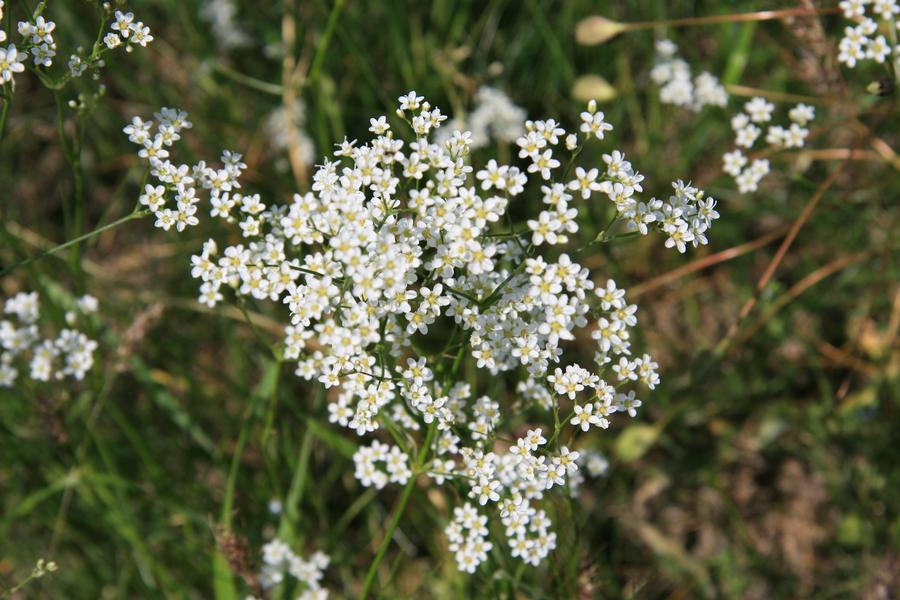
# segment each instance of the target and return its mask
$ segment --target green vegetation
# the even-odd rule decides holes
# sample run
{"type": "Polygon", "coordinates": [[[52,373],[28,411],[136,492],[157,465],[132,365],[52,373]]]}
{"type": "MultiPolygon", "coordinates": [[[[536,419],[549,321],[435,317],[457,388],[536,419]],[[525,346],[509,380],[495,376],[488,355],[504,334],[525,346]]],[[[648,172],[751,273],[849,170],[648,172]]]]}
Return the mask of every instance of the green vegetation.
{"type": "MultiPolygon", "coordinates": [[[[36,290],[53,329],[63,329],[75,299],[89,292],[101,305],[82,330],[99,343],[93,368],[81,382],[21,382],[0,390],[0,598],[242,598],[253,593],[263,545],[276,535],[304,557],[321,550],[332,558],[322,582],[337,599],[359,595],[376,554],[385,553],[371,579],[372,598],[886,598],[900,596],[900,461],[895,457],[900,408],[900,119],[892,69],[867,61],[851,71],[835,61],[844,22],[839,14],[634,30],[592,47],[576,43],[576,24],[595,13],[623,23],[785,8],[776,2],[648,1],[238,1],[235,21],[250,45],[224,50],[196,0],[136,0],[126,7],[151,27],[155,40],[146,48],[106,55],[99,83],[86,76],[51,91],[32,72],[18,73],[13,101],[0,100],[0,298],[36,290]],[[266,116],[300,98],[316,162],[344,138],[368,140],[369,117],[394,114],[397,97],[413,89],[452,117],[469,113],[482,84],[501,89],[533,119],[554,117],[569,131],[576,130],[587,97],[572,97],[576,84],[601,98],[612,146],[587,146],[578,164],[603,166],[601,154],[619,147],[645,176],[645,196],[668,194],[673,179],[689,179],[717,199],[720,216],[706,246],[679,253],[663,247],[663,234],[591,245],[577,260],[627,288],[639,311],[638,343],[658,360],[663,383],[645,395],[638,416],[580,436],[576,448],[600,450],[611,462],[606,476],[585,481],[576,504],[555,496],[551,505],[558,547],[539,567],[523,567],[501,546],[472,576],[458,571],[443,530],[460,500],[452,490],[414,483],[366,489],[352,475],[360,437],[328,420],[329,391],[299,378],[279,347],[288,313],[279,304],[238,300],[209,308],[197,302],[197,282],[189,277],[191,256],[211,237],[237,244],[240,231],[207,218],[181,234],[161,232],[137,205],[148,171],[121,129],[137,114],[147,118],[163,106],[187,110],[193,123],[177,150],[184,161],[215,160],[224,148],[242,153],[248,167],[241,181],[270,204],[290,204],[293,193],[310,191],[312,168],[289,150],[273,149],[266,116]],[[722,173],[722,154],[734,148],[730,118],[754,95],[774,101],[781,115],[800,100],[817,109],[805,148],[759,154],[772,160],[772,172],[754,193],[740,194],[732,178],[722,173]],[[694,70],[716,73],[731,94],[730,105],[694,111],[662,103],[651,77],[656,38],[674,40],[694,70]],[[39,558],[57,564],[55,572],[32,573],[39,558]],[[613,89],[589,87],[588,75],[602,77],[613,89]],[[390,522],[398,503],[407,505],[398,523],[390,522]],[[882,95],[870,94],[869,83],[881,80],[882,95]],[[67,106],[82,93],[81,108],[67,106]]],[[[97,32],[96,2],[49,0],[44,11],[61,46],[92,48],[97,32]]],[[[582,230],[600,234],[611,216],[606,198],[594,197],[582,230]]],[[[36,3],[8,0],[1,27],[18,41],[15,25],[36,3]]],[[[514,143],[473,150],[476,171],[491,157],[515,164],[514,143]]],[[[511,404],[515,388],[495,389],[501,403],[511,404]]],[[[541,424],[523,416],[515,435],[541,424]]],[[[62,53],[50,82],[67,73],[62,53]]],[[[271,597],[297,597],[289,583],[271,597]]],[[[475,361],[464,356],[461,372],[474,373],[475,361]]],[[[532,214],[513,206],[511,215],[522,222],[532,214]]],[[[575,340],[589,360],[591,339],[575,340]]]]}

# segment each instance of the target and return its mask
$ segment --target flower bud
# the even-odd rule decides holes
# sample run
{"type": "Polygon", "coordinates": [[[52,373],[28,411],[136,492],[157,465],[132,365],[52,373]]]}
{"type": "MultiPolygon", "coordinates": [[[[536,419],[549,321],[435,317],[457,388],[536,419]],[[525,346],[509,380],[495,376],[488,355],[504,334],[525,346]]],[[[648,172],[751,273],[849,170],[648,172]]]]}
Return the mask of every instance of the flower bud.
{"type": "Polygon", "coordinates": [[[588,46],[601,44],[613,38],[627,29],[626,25],[606,18],[601,16],[592,16],[584,19],[576,25],[575,35],[577,43],[588,46]]]}
{"type": "Polygon", "coordinates": [[[575,81],[571,92],[573,99],[582,102],[590,100],[595,102],[593,110],[589,108],[589,112],[594,112],[596,109],[596,102],[607,102],[613,99],[617,96],[617,91],[607,80],[600,76],[591,74],[580,77],[575,81]]]}

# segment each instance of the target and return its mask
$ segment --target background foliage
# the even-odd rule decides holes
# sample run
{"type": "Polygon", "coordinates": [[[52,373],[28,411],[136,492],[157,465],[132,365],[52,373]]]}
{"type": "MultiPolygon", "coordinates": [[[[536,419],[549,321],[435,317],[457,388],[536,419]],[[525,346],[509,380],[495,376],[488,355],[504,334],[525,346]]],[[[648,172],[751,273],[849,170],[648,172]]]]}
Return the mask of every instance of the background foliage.
{"type": "MultiPolygon", "coordinates": [[[[851,72],[833,67],[838,17],[641,31],[589,48],[575,45],[574,24],[593,13],[629,22],[780,7],[777,2],[649,1],[325,2],[239,2],[239,23],[254,39],[251,47],[221,52],[195,0],[136,1],[128,7],[152,27],[156,40],[148,50],[111,58],[103,77],[107,92],[80,124],[85,193],[84,232],[129,213],[143,172],[121,129],[133,114],[148,116],[162,105],[187,109],[195,125],[184,145],[197,157],[215,158],[222,147],[245,153],[247,183],[267,199],[284,201],[304,186],[267,147],[264,117],[283,102],[283,60],[263,50],[282,43],[288,13],[297,31],[287,53],[296,58],[310,135],[320,155],[343,137],[364,138],[369,116],[392,112],[396,97],[411,88],[451,113],[465,110],[479,84],[497,85],[536,118],[552,116],[571,126],[583,104],[570,93],[580,75],[599,74],[614,86],[618,96],[601,107],[616,126],[612,139],[656,183],[689,176],[719,199],[721,216],[708,247],[682,255],[665,251],[657,238],[599,250],[584,263],[609,271],[639,304],[645,342],[660,361],[664,383],[647,401],[639,421],[589,437],[612,461],[607,478],[585,485],[578,522],[560,524],[561,544],[546,568],[525,574],[516,590],[484,568],[472,577],[458,574],[435,525],[447,517],[442,495],[415,493],[379,580],[385,597],[570,597],[884,598],[900,596],[900,465],[895,457],[900,404],[898,204],[896,96],[867,96],[866,84],[884,75],[872,65],[851,72]],[[698,114],[662,105],[649,78],[655,34],[671,36],[694,67],[722,75],[723,83],[813,97],[818,105],[810,145],[819,149],[865,149],[865,159],[845,161],[842,153],[799,153],[752,195],[741,196],[721,173],[720,154],[731,147],[730,112],[713,108],[698,114]],[[816,208],[763,290],[757,287],[787,231],[812,199],[816,208]]],[[[256,568],[259,546],[277,530],[302,551],[323,550],[333,557],[325,581],[338,597],[353,595],[373,555],[398,490],[362,491],[351,475],[354,437],[328,424],[324,396],[273,362],[237,309],[204,310],[195,301],[195,283],[186,277],[189,259],[216,224],[205,222],[186,236],[163,235],[144,219],[95,237],[82,251],[45,258],[0,279],[3,295],[39,289],[58,315],[76,293],[91,292],[102,304],[92,332],[101,342],[98,365],[85,385],[0,391],[0,585],[7,589],[26,576],[39,556],[56,560],[61,570],[28,586],[20,597],[49,598],[226,597],[231,576],[225,560],[256,568]],[[267,511],[271,498],[287,499],[282,520],[267,511]]],[[[1,261],[5,266],[71,238],[80,225],[65,220],[62,206],[76,184],[57,137],[55,98],[32,77],[22,76],[0,149],[1,261]]],[[[49,1],[47,10],[66,46],[91,45],[96,20],[88,1],[49,1]]],[[[249,307],[260,330],[274,339],[283,316],[249,307]]],[[[85,79],[63,93],[92,92],[97,84],[85,79]]],[[[63,129],[73,136],[74,111],[68,111],[63,129]]]]}

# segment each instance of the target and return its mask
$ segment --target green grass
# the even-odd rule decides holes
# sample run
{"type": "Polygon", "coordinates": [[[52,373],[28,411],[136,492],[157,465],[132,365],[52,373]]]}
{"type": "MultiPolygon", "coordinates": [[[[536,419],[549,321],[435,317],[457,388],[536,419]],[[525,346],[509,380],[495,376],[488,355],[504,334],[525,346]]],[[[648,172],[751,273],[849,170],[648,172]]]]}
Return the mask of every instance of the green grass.
{"type": "MultiPolygon", "coordinates": [[[[456,498],[415,488],[371,588],[383,597],[828,598],[900,595],[900,468],[895,449],[900,416],[900,243],[900,183],[895,164],[879,158],[851,162],[828,189],[743,322],[738,317],[784,238],[639,294],[642,341],[662,363],[663,385],[647,397],[639,419],[584,438],[611,458],[610,475],[587,485],[575,513],[558,503],[560,548],[543,567],[520,572],[502,554],[471,577],[458,574],[441,531],[456,498]],[[794,287],[836,260],[860,254],[806,289],[794,287]]],[[[884,72],[871,66],[834,73],[820,60],[804,63],[805,39],[782,21],[636,32],[592,48],[575,45],[574,24],[591,13],[631,21],[777,8],[776,2],[650,1],[325,2],[239,3],[240,24],[253,36],[253,48],[219,52],[195,0],[136,1],[128,7],[151,26],[157,40],[145,50],[111,56],[102,77],[107,92],[79,123],[83,201],[77,201],[76,178],[58,138],[56,99],[29,74],[21,75],[0,145],[0,265],[5,268],[132,213],[144,173],[121,129],[132,116],[172,105],[188,110],[195,125],[181,147],[185,161],[217,157],[223,147],[244,153],[250,166],[245,181],[267,201],[285,202],[304,185],[266,153],[262,118],[281,103],[282,61],[265,57],[261,47],[280,41],[284,11],[297,18],[293,57],[309,68],[296,91],[306,104],[307,128],[319,155],[344,138],[365,138],[369,117],[393,112],[396,97],[412,88],[451,114],[470,107],[473,93],[484,82],[501,88],[533,118],[553,117],[574,125],[582,105],[571,98],[571,86],[581,74],[600,74],[619,91],[618,98],[600,107],[617,127],[610,137],[661,194],[671,178],[693,178],[719,199],[721,216],[706,248],[683,255],[662,250],[660,238],[602,246],[581,260],[632,289],[683,265],[789,226],[842,160],[780,161],[760,192],[741,196],[720,169],[720,155],[731,147],[730,110],[708,109],[700,115],[662,105],[649,78],[655,34],[672,36],[694,68],[720,74],[727,83],[847,103],[818,106],[812,148],[852,148],[866,126],[863,149],[900,148],[896,96],[868,97],[864,87],[884,72]]],[[[337,598],[357,595],[404,489],[365,490],[351,476],[356,436],[328,423],[324,394],[305,384],[269,348],[285,315],[274,306],[248,305],[256,331],[238,310],[199,308],[187,265],[204,239],[223,233],[209,220],[183,236],[165,235],[142,218],[0,277],[3,298],[19,290],[37,290],[57,327],[74,296],[89,291],[102,302],[92,333],[101,343],[94,370],[83,384],[0,388],[0,591],[24,581],[39,558],[56,560],[60,569],[26,585],[21,598],[242,598],[249,593],[227,541],[247,542],[250,572],[259,567],[259,547],[276,532],[304,555],[320,549],[333,557],[324,582],[337,598]],[[286,503],[281,518],[267,513],[273,497],[286,503]]],[[[49,2],[45,14],[58,22],[60,44],[91,46],[97,23],[88,3],[49,2]]],[[[64,90],[65,100],[97,89],[85,79],[64,90]]],[[[833,44],[841,34],[838,17],[820,19],[833,44]]],[[[62,129],[70,145],[76,120],[67,108],[62,129]]],[[[601,161],[598,146],[582,155],[582,164],[601,161]]],[[[8,1],[17,20],[26,2],[8,1]]]]}

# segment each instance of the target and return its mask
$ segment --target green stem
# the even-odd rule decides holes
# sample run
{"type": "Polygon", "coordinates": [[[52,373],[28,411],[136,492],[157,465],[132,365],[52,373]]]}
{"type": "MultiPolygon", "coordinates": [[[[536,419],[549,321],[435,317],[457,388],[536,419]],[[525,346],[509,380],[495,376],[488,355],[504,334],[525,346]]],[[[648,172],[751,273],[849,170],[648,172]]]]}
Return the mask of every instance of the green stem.
{"type": "MultiPolygon", "coordinates": [[[[268,455],[267,450],[274,426],[275,415],[277,407],[280,377],[277,377],[268,403],[266,419],[261,440],[261,445],[264,455],[268,455]]],[[[275,359],[280,374],[281,361],[281,357],[276,354],[275,359]]]]}
{"type": "Polygon", "coordinates": [[[408,481],[394,510],[383,540],[368,571],[361,591],[358,598],[362,600],[368,597],[371,587],[377,574],[378,569],[391,542],[415,485],[416,479],[420,473],[427,459],[432,440],[435,434],[437,421],[433,421],[430,425],[425,440],[419,452],[413,474],[408,481]]]}
{"type": "Polygon", "coordinates": [[[526,562],[521,562],[516,569],[512,582],[512,588],[514,596],[517,596],[520,583],[526,567],[526,562]]]}
{"type": "Polygon", "coordinates": [[[322,37],[317,44],[316,51],[307,81],[308,85],[312,85],[317,79],[326,55],[326,51],[343,7],[346,0],[335,0],[332,10],[327,21],[325,30],[322,37]]]}
{"type": "MultiPolygon", "coordinates": [[[[569,424],[570,421],[575,415],[574,409],[563,419],[556,424],[555,425],[555,430],[553,434],[547,443],[548,447],[553,445],[556,441],[566,424],[569,424]]],[[[558,419],[558,413],[556,418],[558,419]]]]}
{"type": "MultiPolygon", "coordinates": [[[[510,273],[492,292],[489,296],[479,303],[479,307],[483,309],[489,308],[499,297],[500,294],[505,287],[509,282],[511,280],[523,270],[526,264],[524,260],[510,272],[510,273]]],[[[526,251],[526,258],[528,254],[526,251]]]]}
{"type": "Polygon", "coordinates": [[[239,466],[254,420],[248,415],[245,419],[233,454],[228,477],[221,515],[221,521],[226,530],[230,531],[231,527],[231,517],[233,508],[237,477],[239,466]]]}
{"type": "Polygon", "coordinates": [[[281,97],[284,88],[281,85],[263,81],[236,71],[218,62],[212,63],[213,69],[235,81],[255,90],[281,97]]]}
{"type": "Polygon", "coordinates": [[[0,150],[1,152],[3,147],[2,142],[3,136],[5,132],[5,128],[11,103],[11,98],[2,98],[2,108],[0,108],[0,150]]]}
{"type": "MultiPolygon", "coordinates": [[[[81,151],[81,131],[76,121],[76,130],[70,144],[65,132],[65,101],[60,91],[53,91],[57,116],[56,124],[61,147],[73,174],[74,183],[73,202],[64,202],[64,212],[67,216],[68,226],[67,235],[76,239],[81,235],[83,228],[84,183],[80,157],[81,151]]],[[[76,245],[70,257],[71,266],[74,273],[80,274],[80,246],[76,245]]]]}
{"type": "Polygon", "coordinates": [[[531,14],[531,21],[538,32],[544,40],[544,44],[550,54],[554,56],[555,63],[561,72],[565,85],[568,86],[574,80],[576,75],[573,68],[571,59],[567,54],[560,43],[560,37],[549,27],[549,19],[544,13],[536,0],[527,0],[526,4],[528,9],[531,14]]]}
{"type": "Polygon", "coordinates": [[[270,343],[251,318],[249,313],[246,309],[245,302],[242,296],[238,298],[237,306],[254,335],[255,335],[261,344],[268,348],[275,361],[280,363],[282,359],[280,353],[277,348],[270,343]]]}
{"type": "Polygon", "coordinates": [[[117,227],[127,222],[145,217],[150,214],[150,210],[139,210],[133,212],[128,215],[82,235],[39,254],[22,260],[8,267],[0,272],[0,278],[7,275],[18,268],[26,265],[45,257],[56,253],[74,245],[92,238],[106,231],[117,227]]]}
{"type": "Polygon", "coordinates": [[[33,580],[38,578],[38,577],[33,570],[32,572],[26,579],[22,581],[14,587],[8,590],[0,593],[0,598],[8,598],[22,589],[33,580]]]}
{"type": "Polygon", "coordinates": [[[72,163],[72,151],[69,146],[67,138],[65,134],[65,103],[61,94],[55,91],[54,96],[57,112],[57,118],[56,122],[57,130],[63,152],[69,162],[72,163]]]}
{"type": "Polygon", "coordinates": [[[463,298],[471,302],[473,305],[478,306],[480,302],[477,298],[463,291],[454,289],[449,286],[445,285],[445,289],[452,294],[463,298]]]}
{"type": "Polygon", "coordinates": [[[300,519],[300,504],[305,490],[308,477],[310,459],[314,435],[308,426],[304,433],[291,484],[287,495],[284,500],[282,520],[279,525],[279,537],[283,539],[288,538],[288,542],[293,541],[296,526],[300,519]]]}

